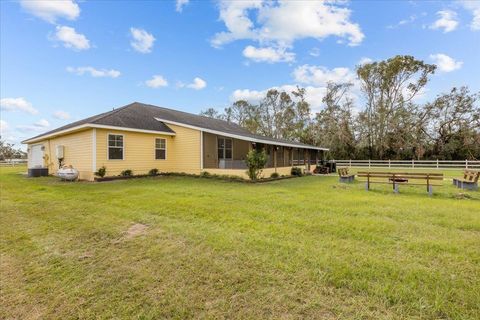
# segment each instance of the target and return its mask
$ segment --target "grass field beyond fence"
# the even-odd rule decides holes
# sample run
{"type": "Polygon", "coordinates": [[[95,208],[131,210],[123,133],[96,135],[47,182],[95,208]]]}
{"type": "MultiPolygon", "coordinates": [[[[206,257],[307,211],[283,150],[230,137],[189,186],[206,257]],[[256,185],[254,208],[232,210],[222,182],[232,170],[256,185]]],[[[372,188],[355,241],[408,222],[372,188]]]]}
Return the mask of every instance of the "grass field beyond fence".
{"type": "Polygon", "coordinates": [[[67,183],[51,177],[29,179],[20,174],[25,168],[0,168],[1,203],[0,246],[1,298],[0,319],[133,319],[187,318],[305,319],[480,319],[480,192],[459,191],[448,180],[429,197],[422,187],[401,187],[400,194],[393,194],[389,186],[377,185],[368,193],[362,183],[339,184],[336,176],[311,176],[261,184],[249,184],[188,177],[159,177],[97,183],[67,183]]]}

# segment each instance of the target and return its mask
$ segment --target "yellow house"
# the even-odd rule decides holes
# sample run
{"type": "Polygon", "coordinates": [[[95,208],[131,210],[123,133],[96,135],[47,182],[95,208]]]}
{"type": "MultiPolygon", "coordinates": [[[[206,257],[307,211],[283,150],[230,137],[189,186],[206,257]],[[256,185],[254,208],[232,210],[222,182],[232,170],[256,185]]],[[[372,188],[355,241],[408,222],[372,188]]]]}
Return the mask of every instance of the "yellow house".
{"type": "Polygon", "coordinates": [[[71,165],[79,171],[79,178],[85,180],[94,180],[95,172],[101,167],[106,167],[106,176],[119,175],[123,170],[130,169],[135,174],[145,174],[154,167],[161,172],[172,172],[198,174],[205,171],[214,174],[225,174],[246,177],[245,157],[248,151],[254,148],[266,150],[268,157],[268,162],[262,176],[268,177],[274,172],[287,176],[293,166],[302,167],[306,170],[313,170],[318,160],[326,149],[295,142],[256,135],[234,123],[136,102],[117,109],[78,121],[23,141],[28,147],[28,168],[48,168],[49,174],[55,174],[61,165],[71,165]]]}

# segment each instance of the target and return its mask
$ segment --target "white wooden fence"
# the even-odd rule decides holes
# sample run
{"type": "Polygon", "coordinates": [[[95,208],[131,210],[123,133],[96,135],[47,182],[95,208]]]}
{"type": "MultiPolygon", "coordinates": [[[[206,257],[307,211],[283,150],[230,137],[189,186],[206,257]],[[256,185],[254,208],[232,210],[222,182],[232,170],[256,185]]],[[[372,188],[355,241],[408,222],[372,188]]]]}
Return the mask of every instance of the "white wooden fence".
{"type": "Polygon", "coordinates": [[[350,167],[373,168],[393,168],[397,169],[401,168],[418,169],[426,168],[429,169],[455,170],[464,169],[480,170],[480,161],[476,160],[457,160],[453,161],[443,160],[415,160],[410,160],[334,160],[338,167],[350,167]]]}
{"type": "Polygon", "coordinates": [[[19,166],[24,165],[27,163],[27,159],[6,159],[8,160],[4,160],[0,161],[0,166],[19,166]]]}

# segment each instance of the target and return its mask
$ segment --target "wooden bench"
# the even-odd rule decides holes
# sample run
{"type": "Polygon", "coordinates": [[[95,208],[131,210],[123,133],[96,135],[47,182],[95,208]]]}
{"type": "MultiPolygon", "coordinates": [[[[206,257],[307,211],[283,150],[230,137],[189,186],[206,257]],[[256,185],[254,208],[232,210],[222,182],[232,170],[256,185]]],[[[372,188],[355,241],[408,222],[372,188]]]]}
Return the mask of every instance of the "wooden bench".
{"type": "Polygon", "coordinates": [[[463,178],[454,178],[453,180],[453,184],[455,185],[459,188],[470,190],[478,190],[478,182],[480,175],[480,171],[466,170],[465,169],[463,178]]]}
{"type": "Polygon", "coordinates": [[[354,181],[355,175],[353,174],[349,174],[349,169],[347,168],[337,168],[337,170],[339,177],[339,182],[347,183],[352,182],[354,181]]]}
{"type": "Polygon", "coordinates": [[[370,184],[374,183],[381,184],[392,184],[393,190],[395,193],[399,193],[399,185],[422,185],[426,186],[428,194],[431,196],[433,192],[433,186],[441,186],[443,182],[443,173],[427,173],[409,172],[405,173],[391,172],[358,172],[358,177],[367,179],[365,180],[361,180],[366,182],[366,190],[368,191],[370,188],[370,184]]]}

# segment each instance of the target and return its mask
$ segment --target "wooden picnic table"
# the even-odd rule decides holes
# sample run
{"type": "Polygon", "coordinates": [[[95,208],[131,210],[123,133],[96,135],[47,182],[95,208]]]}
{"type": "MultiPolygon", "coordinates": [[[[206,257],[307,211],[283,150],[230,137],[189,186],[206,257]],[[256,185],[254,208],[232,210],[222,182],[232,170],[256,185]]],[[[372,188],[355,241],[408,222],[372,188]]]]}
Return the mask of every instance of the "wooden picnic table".
{"type": "Polygon", "coordinates": [[[433,186],[441,186],[443,182],[443,173],[433,173],[411,172],[365,172],[361,171],[363,172],[358,172],[357,176],[360,178],[366,179],[366,190],[369,190],[371,184],[391,184],[394,192],[398,194],[400,185],[422,185],[426,186],[428,194],[431,196],[433,192],[433,186]]]}

